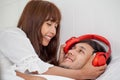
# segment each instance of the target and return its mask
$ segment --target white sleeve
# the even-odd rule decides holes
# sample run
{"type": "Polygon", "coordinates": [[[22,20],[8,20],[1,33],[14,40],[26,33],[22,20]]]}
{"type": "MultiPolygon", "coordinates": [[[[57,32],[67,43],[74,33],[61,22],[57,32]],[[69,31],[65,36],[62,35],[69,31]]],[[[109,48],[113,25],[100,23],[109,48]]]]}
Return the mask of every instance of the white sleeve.
{"type": "Polygon", "coordinates": [[[24,32],[21,30],[17,28],[16,28],[12,30],[0,31],[0,50],[4,56],[8,58],[12,63],[16,65],[16,69],[22,72],[23,72],[27,70],[32,71],[37,71],[41,73],[45,72],[48,68],[54,66],[52,65],[51,65],[42,61],[43,60],[39,59],[32,46],[29,40],[26,36],[24,32]]]}

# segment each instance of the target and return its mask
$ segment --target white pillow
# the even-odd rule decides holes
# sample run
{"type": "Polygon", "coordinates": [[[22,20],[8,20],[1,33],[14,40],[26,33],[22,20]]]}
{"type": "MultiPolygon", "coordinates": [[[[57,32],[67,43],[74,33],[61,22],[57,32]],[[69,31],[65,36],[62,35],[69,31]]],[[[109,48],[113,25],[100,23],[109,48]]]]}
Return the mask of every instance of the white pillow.
{"type": "Polygon", "coordinates": [[[97,80],[120,80],[120,57],[119,57],[112,59],[106,70],[101,76],[96,79],[97,80]]]}

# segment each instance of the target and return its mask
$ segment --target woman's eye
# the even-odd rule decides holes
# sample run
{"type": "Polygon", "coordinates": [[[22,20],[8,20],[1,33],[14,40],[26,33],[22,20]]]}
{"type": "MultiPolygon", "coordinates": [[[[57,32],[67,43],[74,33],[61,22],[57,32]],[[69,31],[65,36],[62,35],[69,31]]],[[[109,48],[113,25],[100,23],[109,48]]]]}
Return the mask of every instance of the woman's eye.
{"type": "Polygon", "coordinates": [[[51,23],[47,23],[48,27],[49,26],[53,25],[51,23]]]}

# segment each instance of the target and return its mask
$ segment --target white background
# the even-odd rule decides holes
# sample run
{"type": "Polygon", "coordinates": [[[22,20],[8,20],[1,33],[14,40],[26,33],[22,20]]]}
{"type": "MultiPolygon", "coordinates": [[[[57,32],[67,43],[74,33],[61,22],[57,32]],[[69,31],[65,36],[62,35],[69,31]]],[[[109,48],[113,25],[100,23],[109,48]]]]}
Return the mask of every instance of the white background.
{"type": "MultiPolygon", "coordinates": [[[[113,58],[118,57],[120,56],[120,33],[119,29],[120,25],[120,0],[48,0],[54,2],[59,8],[62,14],[61,31],[61,44],[63,44],[66,40],[72,36],[79,36],[83,34],[89,33],[93,33],[101,35],[105,37],[110,41],[112,48],[112,54],[113,58]]],[[[28,0],[0,0],[0,27],[16,27],[18,21],[24,7],[27,1],[30,1],[28,0]]]]}

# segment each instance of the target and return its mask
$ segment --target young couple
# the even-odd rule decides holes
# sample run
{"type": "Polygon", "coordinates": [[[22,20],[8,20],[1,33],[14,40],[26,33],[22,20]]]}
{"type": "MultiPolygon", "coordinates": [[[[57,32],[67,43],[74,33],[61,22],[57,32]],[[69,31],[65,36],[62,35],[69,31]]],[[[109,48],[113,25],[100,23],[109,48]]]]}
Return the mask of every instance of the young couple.
{"type": "MultiPolygon", "coordinates": [[[[57,53],[59,45],[60,28],[61,14],[59,10],[56,5],[48,1],[40,0],[30,0],[25,7],[18,23],[17,28],[13,28],[3,29],[0,32],[0,43],[1,67],[1,74],[2,80],[21,80],[21,78],[17,76],[16,75],[16,71],[23,73],[48,74],[62,76],[71,78],[76,79],[94,79],[104,72],[106,68],[106,64],[102,66],[96,67],[92,65],[92,60],[94,56],[90,57],[91,52],[95,49],[88,44],[84,43],[75,44],[77,45],[71,49],[70,49],[66,55],[60,59],[59,64],[59,66],[57,66],[57,53]],[[85,50],[80,47],[80,51],[73,54],[74,49],[77,49],[77,46],[81,46],[79,45],[83,46],[88,47],[89,53],[90,54],[86,54],[82,51],[85,50]],[[78,58],[82,61],[79,62],[77,57],[72,57],[69,55],[78,55],[78,53],[82,53],[84,54],[80,54],[82,58],[78,58]],[[78,61],[81,65],[75,65],[78,61]],[[73,64],[77,67],[71,66],[71,65],[72,64],[73,64]],[[58,67],[63,66],[67,68],[58,67]],[[88,60],[87,62],[85,61],[88,60]]],[[[60,51],[60,54],[63,55],[63,46],[60,51]]]]}
{"type": "MultiPolygon", "coordinates": [[[[92,57],[92,60],[96,59],[91,55],[97,54],[95,55],[97,55],[101,53],[105,54],[109,54],[110,53],[106,53],[106,51],[104,47],[99,43],[94,40],[90,39],[85,39],[81,40],[77,42],[74,41],[70,47],[69,50],[68,49],[66,53],[62,52],[61,53],[59,56],[58,65],[59,66],[63,68],[77,70],[84,68],[84,67],[90,58],[92,57]]],[[[45,79],[50,80],[54,80],[50,78],[45,75],[43,76],[34,76],[30,74],[25,74],[18,72],[17,71],[17,75],[25,79],[26,80],[31,80],[29,79],[34,80],[47,80],[45,79]],[[40,79],[41,78],[43,79],[40,79]]],[[[107,59],[106,63],[109,64],[110,62],[110,58],[111,58],[109,55],[109,59],[107,59]]],[[[70,80],[72,79],[68,79],[66,80],[70,80]]],[[[95,35],[94,35],[92,36],[97,36],[95,35]]],[[[51,77],[56,77],[54,76],[53,76],[51,77]]],[[[64,78],[65,80],[67,79],[65,78],[64,78]]],[[[87,79],[83,79],[83,80],[85,80],[87,79]]],[[[97,58],[98,59],[100,56],[97,58]]],[[[81,80],[82,80],[82,79],[78,79],[81,80]]],[[[87,36],[86,34],[85,36],[87,36]]],[[[71,44],[71,42],[69,43],[71,44]]],[[[100,62],[102,62],[101,60],[100,62]]]]}

